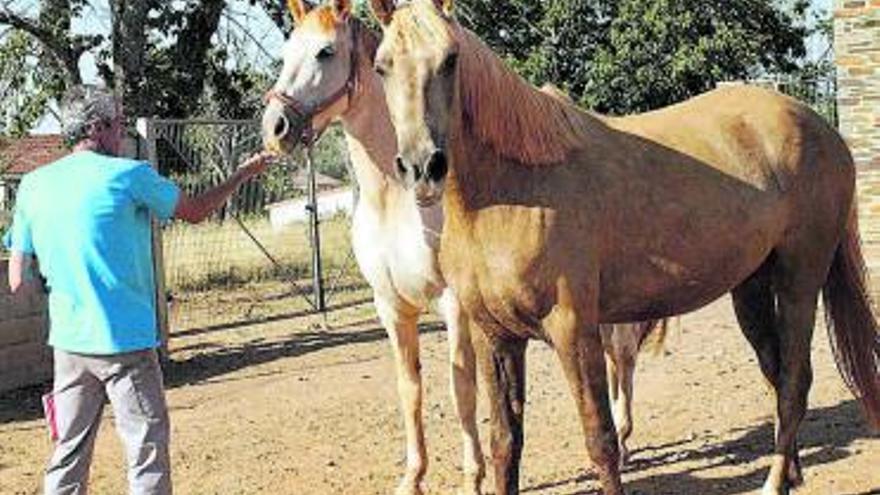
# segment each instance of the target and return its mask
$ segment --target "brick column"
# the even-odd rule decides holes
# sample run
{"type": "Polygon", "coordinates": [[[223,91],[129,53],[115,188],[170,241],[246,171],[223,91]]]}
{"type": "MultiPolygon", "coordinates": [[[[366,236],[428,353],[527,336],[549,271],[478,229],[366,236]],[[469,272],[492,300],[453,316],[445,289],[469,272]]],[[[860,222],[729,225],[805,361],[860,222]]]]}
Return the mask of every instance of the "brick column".
{"type": "Polygon", "coordinates": [[[858,194],[862,235],[865,254],[871,273],[873,284],[880,291],[880,0],[834,0],[834,48],[837,68],[839,128],[850,147],[858,168],[858,194]]]}

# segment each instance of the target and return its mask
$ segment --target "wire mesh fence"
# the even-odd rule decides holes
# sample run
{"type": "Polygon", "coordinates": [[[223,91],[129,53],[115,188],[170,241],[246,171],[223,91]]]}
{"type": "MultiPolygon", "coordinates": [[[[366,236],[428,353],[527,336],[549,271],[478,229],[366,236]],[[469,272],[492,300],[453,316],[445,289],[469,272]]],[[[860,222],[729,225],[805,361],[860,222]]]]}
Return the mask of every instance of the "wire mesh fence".
{"type": "MultiPolygon", "coordinates": [[[[272,166],[265,176],[243,186],[205,223],[193,225],[176,220],[165,226],[162,233],[165,282],[169,303],[169,318],[172,331],[250,323],[317,311],[367,299],[369,291],[355,262],[350,243],[350,213],[355,192],[344,182],[327,178],[319,182],[326,189],[317,191],[314,205],[305,194],[309,176],[298,172],[304,165],[302,159],[292,159],[272,166]],[[349,196],[353,200],[330,216],[320,199],[326,194],[349,196]],[[319,219],[317,234],[310,222],[313,210],[319,219]],[[288,213],[286,219],[274,220],[276,210],[288,213]]],[[[247,156],[261,148],[259,125],[253,121],[190,121],[153,120],[144,123],[146,140],[145,155],[154,160],[162,174],[172,178],[187,194],[195,195],[223,182],[247,156]]],[[[325,147],[339,147],[342,143],[335,141],[318,144],[325,147]]],[[[338,160],[339,153],[322,153],[338,160]]]]}

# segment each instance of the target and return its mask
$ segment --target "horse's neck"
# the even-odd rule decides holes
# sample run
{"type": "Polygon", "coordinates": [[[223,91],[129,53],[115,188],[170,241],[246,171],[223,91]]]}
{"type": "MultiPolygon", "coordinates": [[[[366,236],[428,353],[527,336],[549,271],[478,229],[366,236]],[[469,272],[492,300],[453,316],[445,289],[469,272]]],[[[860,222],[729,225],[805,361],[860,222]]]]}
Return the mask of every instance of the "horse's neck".
{"type": "Polygon", "coordinates": [[[394,132],[390,119],[381,85],[374,74],[361,71],[361,88],[353,103],[352,108],[343,115],[342,122],[355,175],[364,198],[369,201],[373,199],[380,200],[378,196],[386,194],[389,188],[398,187],[392,176],[392,168],[397,151],[394,132]]]}

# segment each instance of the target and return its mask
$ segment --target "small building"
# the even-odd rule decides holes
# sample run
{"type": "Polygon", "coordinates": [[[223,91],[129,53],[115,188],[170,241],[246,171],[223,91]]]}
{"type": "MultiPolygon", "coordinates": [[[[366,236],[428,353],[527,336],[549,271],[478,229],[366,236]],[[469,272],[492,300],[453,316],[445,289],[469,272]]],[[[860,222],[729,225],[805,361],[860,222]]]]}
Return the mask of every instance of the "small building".
{"type": "MultiPolygon", "coordinates": [[[[293,224],[306,222],[309,218],[308,199],[307,195],[309,180],[308,168],[300,167],[291,175],[292,189],[300,193],[296,198],[279,201],[265,206],[269,213],[269,218],[272,229],[276,231],[281,230],[293,224]]],[[[343,181],[317,172],[315,178],[317,206],[319,219],[327,219],[341,213],[352,214],[354,203],[354,193],[352,188],[346,186],[343,181]]]]}
{"type": "MultiPolygon", "coordinates": [[[[266,208],[269,212],[270,225],[274,231],[280,231],[294,224],[303,223],[309,220],[310,213],[308,207],[309,203],[307,197],[298,197],[300,198],[285,200],[267,205],[266,208]]],[[[352,215],[355,200],[354,193],[348,186],[340,188],[322,191],[317,196],[318,219],[328,219],[340,214],[352,215]]]]}
{"type": "Polygon", "coordinates": [[[22,178],[25,174],[59,159],[68,153],[61,135],[56,134],[26,136],[22,138],[0,141],[0,211],[12,209],[15,199],[15,195],[22,178]]]}

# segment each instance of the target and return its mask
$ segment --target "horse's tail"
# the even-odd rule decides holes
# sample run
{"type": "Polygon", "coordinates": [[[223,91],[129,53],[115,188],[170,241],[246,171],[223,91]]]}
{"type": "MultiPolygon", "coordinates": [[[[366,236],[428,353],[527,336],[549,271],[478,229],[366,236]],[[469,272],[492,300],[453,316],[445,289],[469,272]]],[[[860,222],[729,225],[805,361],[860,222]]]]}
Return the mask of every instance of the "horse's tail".
{"type": "Polygon", "coordinates": [[[845,233],[838,246],[826,281],[822,291],[827,329],[838,370],[853,394],[861,401],[870,425],[876,429],[880,429],[880,328],[875,317],[868,289],[866,269],[860,245],[856,208],[854,206],[845,233]]]}
{"type": "Polygon", "coordinates": [[[649,349],[653,355],[660,355],[664,350],[665,339],[667,334],[669,322],[668,317],[661,320],[651,320],[639,323],[641,339],[639,343],[639,349],[649,349]]]}

